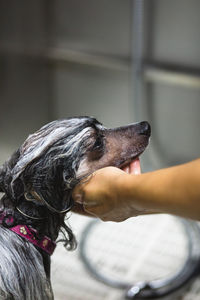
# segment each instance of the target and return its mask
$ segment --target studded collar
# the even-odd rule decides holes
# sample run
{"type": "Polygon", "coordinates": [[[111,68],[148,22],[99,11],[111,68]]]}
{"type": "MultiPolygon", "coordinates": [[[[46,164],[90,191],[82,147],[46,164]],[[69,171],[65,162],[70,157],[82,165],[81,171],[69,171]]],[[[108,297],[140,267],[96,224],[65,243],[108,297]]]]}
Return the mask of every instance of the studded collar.
{"type": "Polygon", "coordinates": [[[37,230],[36,230],[30,226],[26,225],[19,225],[21,224],[12,227],[14,220],[13,216],[5,213],[2,211],[0,211],[0,224],[4,226],[8,229],[14,232],[18,235],[27,240],[31,243],[40,248],[47,253],[47,254],[52,255],[55,249],[56,245],[56,243],[49,238],[50,237],[44,236],[43,238],[39,238],[37,230]],[[10,226],[11,226],[11,227],[7,227],[10,226]]]}

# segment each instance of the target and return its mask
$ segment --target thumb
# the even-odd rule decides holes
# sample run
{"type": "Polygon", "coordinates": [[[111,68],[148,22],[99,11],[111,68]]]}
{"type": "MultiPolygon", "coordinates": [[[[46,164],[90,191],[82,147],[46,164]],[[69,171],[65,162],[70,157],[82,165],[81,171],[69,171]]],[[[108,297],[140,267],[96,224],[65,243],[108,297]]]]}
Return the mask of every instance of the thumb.
{"type": "Polygon", "coordinates": [[[73,190],[72,195],[72,197],[75,202],[76,203],[83,204],[83,184],[79,183],[73,190]]]}
{"type": "Polygon", "coordinates": [[[95,173],[91,174],[87,177],[83,179],[82,180],[81,182],[77,184],[73,190],[72,195],[73,200],[77,203],[83,204],[83,202],[85,195],[85,188],[88,183],[91,179],[95,173]]]}

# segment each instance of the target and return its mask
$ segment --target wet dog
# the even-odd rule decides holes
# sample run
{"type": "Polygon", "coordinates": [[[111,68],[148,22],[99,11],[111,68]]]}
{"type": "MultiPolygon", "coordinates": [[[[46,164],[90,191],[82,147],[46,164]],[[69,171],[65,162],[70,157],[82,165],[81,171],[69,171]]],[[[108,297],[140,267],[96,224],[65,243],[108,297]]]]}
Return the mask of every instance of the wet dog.
{"type": "Polygon", "coordinates": [[[95,119],[90,117],[77,117],[52,122],[44,126],[39,130],[28,137],[22,145],[0,169],[0,190],[3,194],[0,204],[0,299],[31,300],[53,299],[53,295],[50,282],[50,257],[55,247],[55,242],[60,231],[63,235],[61,239],[67,249],[75,249],[76,243],[72,230],[64,223],[67,212],[73,208],[72,190],[83,178],[100,168],[108,166],[114,166],[120,168],[129,173],[139,173],[139,157],[148,144],[150,135],[150,127],[147,121],[113,129],[107,129],[95,119]]]}

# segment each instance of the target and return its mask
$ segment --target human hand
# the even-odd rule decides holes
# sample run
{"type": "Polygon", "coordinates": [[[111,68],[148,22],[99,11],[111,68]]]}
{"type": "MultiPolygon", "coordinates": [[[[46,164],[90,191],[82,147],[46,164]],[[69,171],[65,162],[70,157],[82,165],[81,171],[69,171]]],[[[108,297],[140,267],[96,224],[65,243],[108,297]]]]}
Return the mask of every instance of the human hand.
{"type": "Polygon", "coordinates": [[[77,212],[84,212],[98,217],[104,221],[113,221],[118,222],[123,221],[130,217],[136,216],[145,213],[134,201],[127,192],[126,187],[126,183],[128,180],[130,175],[119,169],[114,167],[106,167],[95,172],[89,177],[78,185],[76,187],[73,192],[73,197],[78,209],[77,212]]]}

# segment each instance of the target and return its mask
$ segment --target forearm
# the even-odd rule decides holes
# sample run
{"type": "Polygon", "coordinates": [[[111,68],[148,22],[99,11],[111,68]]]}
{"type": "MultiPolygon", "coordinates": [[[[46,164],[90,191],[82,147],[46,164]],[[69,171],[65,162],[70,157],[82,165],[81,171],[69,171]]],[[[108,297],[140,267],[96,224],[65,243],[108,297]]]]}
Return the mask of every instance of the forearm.
{"type": "Polygon", "coordinates": [[[76,203],[79,203],[78,211],[83,213],[87,212],[100,218],[105,221],[122,221],[128,218],[143,214],[160,212],[163,213],[168,213],[197,220],[200,220],[200,158],[198,160],[185,164],[139,175],[130,175],[117,168],[109,167],[96,171],[92,177],[88,181],[77,186],[73,192],[73,196],[76,203]]]}
{"type": "Polygon", "coordinates": [[[126,202],[127,200],[131,206],[132,199],[135,199],[134,204],[134,208],[137,204],[138,209],[158,212],[169,213],[193,219],[200,220],[200,159],[199,159],[192,162],[174,167],[143,174],[138,176],[130,175],[126,183],[125,194],[126,202]]]}

